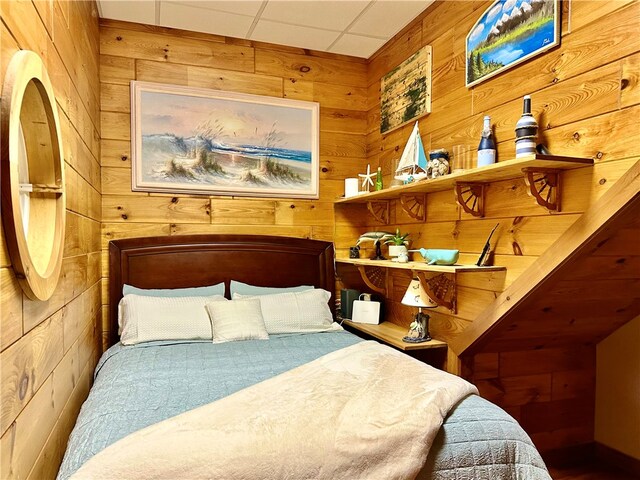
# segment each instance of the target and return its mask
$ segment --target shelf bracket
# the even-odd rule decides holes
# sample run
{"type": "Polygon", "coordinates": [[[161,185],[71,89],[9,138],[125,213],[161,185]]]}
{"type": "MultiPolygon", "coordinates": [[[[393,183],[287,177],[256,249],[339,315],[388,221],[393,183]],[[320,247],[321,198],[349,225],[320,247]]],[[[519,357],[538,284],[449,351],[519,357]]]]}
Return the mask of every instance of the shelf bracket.
{"type": "Polygon", "coordinates": [[[475,217],[484,217],[484,206],[485,184],[481,183],[471,183],[461,182],[455,184],[454,190],[457,204],[467,213],[468,213],[475,217]]]}
{"type": "Polygon", "coordinates": [[[367,208],[369,212],[374,218],[377,221],[385,225],[389,223],[389,201],[368,201],[367,204],[367,208]]]}
{"type": "Polygon", "coordinates": [[[555,169],[537,168],[524,168],[522,171],[524,175],[524,179],[528,189],[528,194],[535,198],[537,203],[550,211],[560,211],[560,196],[561,192],[560,175],[560,170],[555,169]]]}
{"type": "Polygon", "coordinates": [[[367,286],[376,292],[386,296],[387,276],[388,268],[366,266],[358,265],[357,268],[363,280],[367,286]]]}
{"type": "Polygon", "coordinates": [[[426,212],[426,194],[404,194],[400,196],[400,202],[403,209],[409,216],[419,221],[424,221],[426,216],[425,214],[426,212]]]}
{"type": "Polygon", "coordinates": [[[457,304],[456,277],[455,273],[448,274],[442,273],[429,278],[426,277],[425,272],[415,271],[413,273],[420,281],[422,286],[433,301],[438,305],[449,309],[454,315],[457,311],[457,304]]]}

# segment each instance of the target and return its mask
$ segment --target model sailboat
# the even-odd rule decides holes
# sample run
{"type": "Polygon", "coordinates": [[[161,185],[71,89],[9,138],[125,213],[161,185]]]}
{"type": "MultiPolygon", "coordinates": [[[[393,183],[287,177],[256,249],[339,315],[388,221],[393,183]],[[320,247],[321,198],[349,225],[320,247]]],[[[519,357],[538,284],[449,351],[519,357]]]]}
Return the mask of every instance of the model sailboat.
{"type": "Polygon", "coordinates": [[[404,149],[394,176],[395,179],[403,181],[405,183],[420,180],[427,177],[427,161],[420,135],[418,127],[418,122],[416,122],[413,130],[408,140],[404,149]]]}

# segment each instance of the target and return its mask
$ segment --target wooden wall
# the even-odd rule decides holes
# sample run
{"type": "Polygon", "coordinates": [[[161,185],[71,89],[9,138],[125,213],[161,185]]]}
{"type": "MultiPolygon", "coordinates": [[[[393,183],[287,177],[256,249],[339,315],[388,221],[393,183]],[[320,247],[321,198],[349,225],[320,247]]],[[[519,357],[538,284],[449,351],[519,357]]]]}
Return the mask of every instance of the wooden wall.
{"type": "MultiPolygon", "coordinates": [[[[555,154],[595,158],[595,166],[563,173],[562,212],[553,214],[540,207],[526,194],[523,179],[492,183],[487,191],[484,219],[477,219],[461,212],[450,191],[427,195],[426,222],[418,222],[408,217],[397,204],[392,204],[390,225],[377,224],[360,205],[336,206],[336,242],[340,256],[366,230],[410,231],[413,248],[460,248],[462,263],[476,259],[492,226],[500,224],[495,240],[495,264],[507,266],[506,274],[467,274],[458,276],[458,310],[455,316],[440,306],[432,315],[431,332],[437,339],[450,340],[462,331],[488,304],[547,248],[640,157],[638,122],[640,115],[640,38],[637,34],[640,15],[640,1],[605,2],[568,0],[562,2],[562,45],[470,89],[465,88],[465,36],[491,2],[437,1],[368,61],[367,158],[373,167],[382,166],[387,186],[413,125],[409,125],[383,135],[379,133],[379,87],[381,77],[422,46],[433,46],[432,113],[420,119],[420,129],[425,149],[447,148],[451,153],[455,145],[468,145],[475,152],[480,135],[483,115],[491,115],[498,144],[498,161],[514,158],[514,126],[522,111],[522,96],[531,93],[534,113],[540,125],[540,140],[555,154]]],[[[470,377],[479,382],[481,393],[524,421],[541,451],[593,441],[595,346],[591,341],[573,347],[532,351],[505,351],[476,355],[470,377]]],[[[387,305],[388,318],[404,326],[411,320],[411,311],[398,303],[410,279],[410,273],[394,270],[391,276],[391,297],[387,305]]],[[[355,277],[348,267],[340,266],[340,277],[348,283],[355,277]]]]}
{"type": "Polygon", "coordinates": [[[100,251],[101,191],[99,130],[100,126],[98,70],[99,66],[99,42],[97,13],[94,2],[44,1],[2,1],[1,6],[0,42],[1,46],[0,82],[3,78],[12,55],[19,49],[29,49],[38,53],[45,62],[55,91],[62,128],[67,193],[66,234],[61,278],[53,297],[47,302],[32,301],[23,295],[15,277],[5,245],[3,232],[0,248],[0,272],[2,303],[0,330],[1,395],[0,416],[0,479],[38,479],[55,478],[72,427],[89,388],[99,348],[98,335],[100,312],[100,251]]]}
{"type": "MultiPolygon", "coordinates": [[[[277,235],[332,240],[334,224],[333,200],[343,194],[344,178],[362,170],[366,155],[367,93],[366,64],[364,60],[197,33],[101,19],[100,63],[103,209],[102,246],[105,256],[108,240],[137,236],[204,233],[239,233],[277,235]],[[135,193],[131,191],[130,135],[130,101],[129,84],[131,80],[149,81],[320,102],[320,196],[318,200],[265,199],[135,193]]],[[[107,262],[103,261],[103,284],[106,288],[107,262]]],[[[107,302],[107,289],[103,288],[103,305],[107,302]]]]}

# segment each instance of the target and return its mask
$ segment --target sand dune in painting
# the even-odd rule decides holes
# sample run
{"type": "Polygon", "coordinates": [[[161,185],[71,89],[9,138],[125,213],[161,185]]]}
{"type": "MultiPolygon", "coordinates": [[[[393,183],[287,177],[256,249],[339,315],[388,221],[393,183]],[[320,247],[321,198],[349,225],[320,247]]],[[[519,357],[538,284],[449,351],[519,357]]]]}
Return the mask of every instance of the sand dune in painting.
{"type": "Polygon", "coordinates": [[[199,137],[184,138],[169,134],[145,135],[142,140],[142,150],[145,160],[145,167],[142,173],[144,181],[173,183],[178,182],[206,186],[219,187],[277,189],[284,188],[302,190],[307,187],[311,178],[311,153],[302,151],[271,147],[263,147],[236,145],[203,141],[199,137]]]}

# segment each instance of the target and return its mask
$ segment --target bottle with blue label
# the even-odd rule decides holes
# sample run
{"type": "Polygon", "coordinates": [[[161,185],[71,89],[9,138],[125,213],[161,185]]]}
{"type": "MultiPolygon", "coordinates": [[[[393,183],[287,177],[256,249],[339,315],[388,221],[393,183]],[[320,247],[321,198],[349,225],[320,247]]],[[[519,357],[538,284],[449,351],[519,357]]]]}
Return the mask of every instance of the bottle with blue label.
{"type": "Polygon", "coordinates": [[[490,120],[490,116],[484,116],[484,124],[482,132],[482,135],[478,149],[477,168],[495,163],[496,157],[496,146],[491,127],[490,120]]]}

